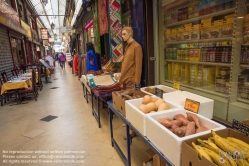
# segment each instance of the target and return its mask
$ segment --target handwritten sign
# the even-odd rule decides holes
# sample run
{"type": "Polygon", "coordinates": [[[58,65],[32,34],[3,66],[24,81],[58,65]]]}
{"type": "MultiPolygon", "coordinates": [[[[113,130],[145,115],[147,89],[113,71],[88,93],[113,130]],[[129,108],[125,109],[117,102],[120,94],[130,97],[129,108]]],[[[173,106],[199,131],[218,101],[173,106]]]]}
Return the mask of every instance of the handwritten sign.
{"type": "Polygon", "coordinates": [[[185,107],[183,107],[187,110],[191,111],[195,113],[198,113],[200,104],[201,103],[187,98],[185,103],[185,107]]]}
{"type": "Polygon", "coordinates": [[[156,91],[155,95],[160,98],[163,98],[163,90],[162,90],[158,88],[154,88],[156,89],[155,93],[156,91]]]}
{"type": "Polygon", "coordinates": [[[175,81],[173,85],[173,88],[177,90],[180,90],[180,83],[175,81]]]}
{"type": "Polygon", "coordinates": [[[232,127],[233,129],[242,133],[246,135],[247,137],[249,134],[249,126],[245,124],[244,124],[241,122],[234,119],[233,120],[232,127]]]}

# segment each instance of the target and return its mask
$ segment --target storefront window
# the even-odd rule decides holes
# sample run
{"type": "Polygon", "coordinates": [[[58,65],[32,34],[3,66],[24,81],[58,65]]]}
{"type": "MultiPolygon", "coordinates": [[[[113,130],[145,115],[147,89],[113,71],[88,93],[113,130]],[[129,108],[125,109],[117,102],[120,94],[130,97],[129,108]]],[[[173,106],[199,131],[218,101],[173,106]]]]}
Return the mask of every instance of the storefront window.
{"type": "Polygon", "coordinates": [[[20,39],[12,38],[11,37],[11,42],[13,57],[14,63],[16,67],[20,66],[20,65],[24,64],[24,60],[23,57],[24,57],[22,53],[22,48],[21,41],[20,39]]]}

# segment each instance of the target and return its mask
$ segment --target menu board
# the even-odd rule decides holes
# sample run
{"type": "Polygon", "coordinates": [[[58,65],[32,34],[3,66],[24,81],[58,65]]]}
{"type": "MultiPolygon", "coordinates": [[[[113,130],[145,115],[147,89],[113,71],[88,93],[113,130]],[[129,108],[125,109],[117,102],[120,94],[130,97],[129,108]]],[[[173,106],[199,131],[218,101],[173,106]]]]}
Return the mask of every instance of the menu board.
{"type": "Polygon", "coordinates": [[[50,67],[43,59],[39,59],[39,60],[46,68],[50,68],[50,67]]]}

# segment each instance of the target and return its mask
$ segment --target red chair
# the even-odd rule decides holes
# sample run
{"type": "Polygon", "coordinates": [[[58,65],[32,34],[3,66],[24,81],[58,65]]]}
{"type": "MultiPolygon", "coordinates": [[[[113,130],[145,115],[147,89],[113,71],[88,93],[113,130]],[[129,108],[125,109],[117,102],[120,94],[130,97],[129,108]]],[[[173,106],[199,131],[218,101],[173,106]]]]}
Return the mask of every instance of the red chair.
{"type": "Polygon", "coordinates": [[[33,95],[36,101],[37,101],[38,93],[37,87],[36,84],[36,71],[34,70],[32,70],[32,86],[27,89],[23,90],[19,90],[19,95],[20,99],[23,97],[27,97],[31,95],[33,95]]]}

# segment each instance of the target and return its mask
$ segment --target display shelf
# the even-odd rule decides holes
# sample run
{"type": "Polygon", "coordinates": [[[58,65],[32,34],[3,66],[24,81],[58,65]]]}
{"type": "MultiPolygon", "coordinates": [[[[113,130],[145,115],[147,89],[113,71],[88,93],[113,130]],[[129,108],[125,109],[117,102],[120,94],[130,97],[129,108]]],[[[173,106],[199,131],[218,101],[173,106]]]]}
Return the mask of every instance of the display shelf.
{"type": "Polygon", "coordinates": [[[242,102],[248,104],[249,104],[249,100],[244,99],[240,98],[237,98],[237,101],[242,102]]]}
{"type": "Polygon", "coordinates": [[[235,8],[232,8],[228,9],[217,12],[205,15],[193,18],[185,20],[170,24],[164,26],[167,27],[165,28],[172,27],[180,25],[183,25],[189,23],[190,23],[204,19],[208,18],[222,15],[234,12],[235,10],[235,8]]]}
{"type": "Polygon", "coordinates": [[[165,62],[168,62],[181,63],[196,64],[198,64],[210,66],[218,66],[227,67],[231,67],[231,64],[229,63],[221,63],[207,62],[201,62],[189,61],[175,60],[165,60],[165,62]]]}
{"type": "Polygon", "coordinates": [[[242,68],[244,68],[249,69],[249,65],[244,64],[239,66],[242,68]]]}
{"type": "MultiPolygon", "coordinates": [[[[217,92],[216,91],[208,90],[201,88],[191,86],[189,85],[181,84],[179,85],[187,88],[196,90],[200,91],[214,95],[226,98],[230,97],[228,95],[217,92]]],[[[169,80],[165,80],[165,82],[170,83],[174,84],[173,83],[175,82],[169,80]]]]}
{"type": "Polygon", "coordinates": [[[167,9],[173,8],[184,4],[185,3],[187,3],[191,0],[169,0],[166,2],[162,3],[162,5],[160,6],[165,7],[167,4],[167,9]]]}
{"type": "Polygon", "coordinates": [[[215,42],[222,42],[227,41],[231,41],[234,39],[231,37],[221,37],[221,38],[205,39],[192,40],[180,41],[169,42],[165,42],[165,45],[169,45],[184,44],[199,43],[215,42]]]}

